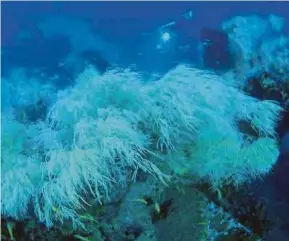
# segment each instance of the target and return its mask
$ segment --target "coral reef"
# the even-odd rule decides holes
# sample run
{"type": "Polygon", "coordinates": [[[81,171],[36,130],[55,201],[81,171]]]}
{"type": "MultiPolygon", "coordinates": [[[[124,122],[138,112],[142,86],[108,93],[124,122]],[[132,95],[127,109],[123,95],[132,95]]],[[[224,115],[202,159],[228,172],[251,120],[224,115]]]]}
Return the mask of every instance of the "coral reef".
{"type": "Polygon", "coordinates": [[[207,180],[215,189],[224,183],[238,185],[269,172],[276,159],[278,152],[274,137],[274,130],[281,108],[273,101],[259,101],[246,95],[239,90],[223,83],[221,78],[211,73],[180,65],[162,77],[159,81],[144,84],[138,74],[128,70],[114,69],[100,76],[94,68],[89,68],[77,78],[75,86],[59,92],[55,102],[49,109],[46,118],[35,123],[18,124],[17,120],[12,116],[10,122],[3,118],[4,125],[13,129],[18,126],[27,130],[17,133],[19,148],[12,144],[9,130],[2,138],[2,148],[7,155],[3,155],[2,198],[2,214],[16,218],[25,216],[30,202],[34,207],[34,213],[40,221],[51,227],[56,221],[63,222],[69,218],[75,226],[82,225],[77,210],[87,207],[87,197],[94,197],[100,204],[113,201],[115,187],[128,185],[136,177],[139,170],[151,174],[167,185],[171,177],[186,174],[196,181],[207,180]],[[259,134],[253,137],[238,128],[238,121],[244,121],[259,134]]]}
{"type": "Polygon", "coordinates": [[[208,42],[203,54],[206,60],[205,67],[215,69],[217,73],[181,64],[162,75],[149,74],[110,65],[106,60],[115,57],[112,52],[104,59],[99,49],[106,44],[91,34],[85,22],[76,22],[83,28],[81,33],[89,37],[83,46],[77,45],[82,36],[76,34],[73,28],[66,28],[69,24],[69,19],[62,19],[60,26],[55,25],[59,19],[46,21],[40,27],[47,37],[52,37],[62,32],[69,37],[73,50],[67,58],[67,70],[71,69],[76,77],[66,88],[59,88],[44,76],[37,78],[24,68],[16,69],[2,79],[2,110],[1,203],[3,240],[56,240],[91,240],[134,241],[175,240],[234,240],[237,236],[243,240],[258,240],[277,231],[276,225],[270,230],[263,203],[252,194],[245,196],[252,186],[259,184],[271,188],[270,181],[277,173],[281,173],[275,191],[287,186],[283,168],[277,165],[287,159],[287,135],[281,144],[281,154],[279,154],[279,140],[288,127],[289,99],[289,38],[281,34],[285,19],[272,15],[265,18],[254,15],[234,17],[223,24],[223,32],[203,28],[202,38],[216,38],[214,44],[208,42]],[[226,46],[224,56],[219,46],[226,46]]]}

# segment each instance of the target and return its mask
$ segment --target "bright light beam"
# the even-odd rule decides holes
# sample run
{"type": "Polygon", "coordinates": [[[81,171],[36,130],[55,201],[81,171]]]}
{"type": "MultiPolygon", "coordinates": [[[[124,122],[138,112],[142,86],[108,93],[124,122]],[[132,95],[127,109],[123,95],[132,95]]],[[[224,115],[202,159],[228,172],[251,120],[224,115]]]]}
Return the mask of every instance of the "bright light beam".
{"type": "Polygon", "coordinates": [[[171,37],[169,33],[168,32],[164,32],[161,37],[164,42],[168,42],[166,41],[170,40],[171,37]]]}

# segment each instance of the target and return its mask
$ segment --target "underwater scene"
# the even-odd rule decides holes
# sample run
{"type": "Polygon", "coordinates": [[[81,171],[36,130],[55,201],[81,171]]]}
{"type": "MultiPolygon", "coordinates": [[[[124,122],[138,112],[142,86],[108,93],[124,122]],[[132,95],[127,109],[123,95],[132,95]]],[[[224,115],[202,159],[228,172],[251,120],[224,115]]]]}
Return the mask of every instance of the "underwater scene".
{"type": "Polygon", "coordinates": [[[289,241],[289,2],[80,2],[36,2],[2,2],[1,7],[1,240],[6,241],[218,241],[289,241]]]}

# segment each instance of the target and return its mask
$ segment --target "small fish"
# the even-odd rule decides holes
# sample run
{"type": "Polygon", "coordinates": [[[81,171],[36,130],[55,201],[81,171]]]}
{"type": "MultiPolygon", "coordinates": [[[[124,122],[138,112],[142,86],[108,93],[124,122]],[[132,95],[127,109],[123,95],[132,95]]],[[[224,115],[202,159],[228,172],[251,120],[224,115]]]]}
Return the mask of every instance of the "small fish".
{"type": "Polygon", "coordinates": [[[134,201],[142,203],[146,205],[148,205],[148,203],[145,199],[141,198],[139,199],[135,199],[134,201]]]}
{"type": "Polygon", "coordinates": [[[202,225],[208,225],[208,222],[200,222],[197,224],[202,225]]]}
{"type": "Polygon", "coordinates": [[[61,211],[59,210],[60,209],[54,206],[52,206],[52,209],[57,215],[61,216],[61,211]]]}
{"type": "Polygon", "coordinates": [[[159,215],[160,213],[160,207],[158,203],[155,203],[154,208],[155,206],[155,209],[159,215]]]}
{"type": "Polygon", "coordinates": [[[13,232],[14,224],[10,222],[7,223],[7,227],[9,234],[10,240],[15,240],[13,232]]]}
{"type": "Polygon", "coordinates": [[[83,219],[93,222],[95,222],[95,219],[93,218],[94,217],[88,214],[84,214],[86,215],[79,215],[80,218],[83,219]]]}
{"type": "Polygon", "coordinates": [[[74,237],[80,240],[85,241],[92,241],[90,240],[92,239],[88,238],[78,235],[74,235],[74,237]]]}

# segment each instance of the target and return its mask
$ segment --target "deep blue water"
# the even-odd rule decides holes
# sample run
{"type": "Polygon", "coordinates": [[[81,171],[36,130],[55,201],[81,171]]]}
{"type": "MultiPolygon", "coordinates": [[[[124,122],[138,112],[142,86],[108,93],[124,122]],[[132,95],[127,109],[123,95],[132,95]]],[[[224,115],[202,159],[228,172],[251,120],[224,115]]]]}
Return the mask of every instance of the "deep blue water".
{"type": "MultiPolygon", "coordinates": [[[[71,47],[67,39],[62,36],[57,36],[52,39],[45,38],[37,25],[56,16],[66,17],[76,20],[71,22],[71,27],[75,29],[76,35],[79,30],[78,21],[85,21],[90,27],[90,32],[98,36],[106,44],[100,47],[102,56],[111,63],[126,66],[134,64],[141,70],[165,72],[179,62],[188,61],[198,64],[198,53],[197,46],[201,38],[201,32],[204,28],[215,29],[220,29],[222,22],[232,16],[257,14],[263,16],[274,14],[288,18],[289,3],[284,2],[3,2],[2,7],[2,56],[3,60],[2,71],[4,76],[12,66],[19,66],[41,68],[51,73],[57,71],[56,67],[69,52],[71,47]],[[163,53],[155,49],[160,37],[159,32],[160,27],[173,21],[177,24],[173,29],[177,37],[175,42],[163,53]],[[183,15],[191,11],[193,17],[187,21],[183,15]],[[180,51],[179,46],[190,49],[180,51]]],[[[287,22],[283,33],[289,33],[289,27],[287,22]]],[[[86,41],[86,36],[83,36],[83,40],[79,39],[79,46],[86,41]]]]}
{"type": "MultiPolygon", "coordinates": [[[[39,21],[44,19],[49,16],[57,14],[63,15],[67,15],[79,18],[84,18],[90,21],[96,31],[100,31],[106,38],[113,39],[117,38],[123,42],[127,41],[131,42],[138,38],[141,33],[153,31],[163,24],[177,19],[188,10],[192,10],[194,15],[194,22],[184,30],[189,32],[192,37],[198,38],[200,29],[204,27],[209,27],[218,28],[223,20],[233,16],[238,15],[261,14],[259,15],[276,14],[288,18],[288,2],[194,2],[185,2],[179,1],[177,2],[28,2],[6,2],[2,3],[2,42],[4,46],[11,44],[13,38],[21,28],[33,27],[39,21]]],[[[287,23],[284,31],[289,32],[289,27],[287,23]]]]}

